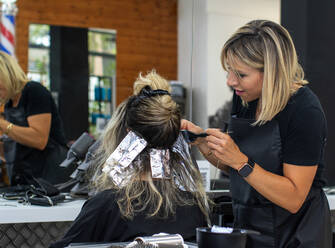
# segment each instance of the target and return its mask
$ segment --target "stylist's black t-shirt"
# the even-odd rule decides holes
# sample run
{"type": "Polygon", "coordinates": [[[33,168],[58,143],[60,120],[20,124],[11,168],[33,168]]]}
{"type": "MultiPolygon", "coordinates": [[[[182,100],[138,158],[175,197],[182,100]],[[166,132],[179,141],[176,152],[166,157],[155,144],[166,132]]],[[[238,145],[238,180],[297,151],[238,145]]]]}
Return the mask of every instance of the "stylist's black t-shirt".
{"type": "MultiPolygon", "coordinates": [[[[315,186],[325,186],[325,179],[323,174],[324,168],[324,145],[326,141],[327,133],[327,125],[325,116],[321,105],[316,95],[311,91],[309,87],[305,86],[299,89],[290,99],[286,107],[281,112],[276,115],[274,119],[278,121],[280,132],[282,147],[282,162],[299,166],[299,165],[306,166],[318,165],[317,172],[313,184],[315,186]]],[[[235,115],[240,118],[253,119],[255,116],[258,99],[253,101],[249,102],[247,107],[243,106],[242,103],[241,98],[234,94],[233,99],[232,115],[235,115]]]]}
{"type": "MultiPolygon", "coordinates": [[[[66,145],[66,141],[60,117],[55,103],[50,92],[45,87],[39,83],[30,81],[23,88],[19,102],[17,106],[13,107],[11,99],[5,106],[5,117],[7,120],[15,125],[24,126],[29,126],[28,122],[28,118],[35,115],[47,113],[51,113],[51,124],[47,148],[43,151],[17,143],[16,142],[15,151],[14,170],[16,174],[25,175],[32,175],[35,177],[40,177],[42,176],[47,154],[45,150],[49,147],[51,142],[57,143],[61,145],[66,145]]],[[[15,183],[26,183],[23,181],[18,181],[15,183]]]]}
{"type": "Polygon", "coordinates": [[[56,141],[61,144],[66,144],[66,140],[64,134],[61,120],[55,103],[53,99],[51,94],[44,86],[37,82],[31,81],[27,83],[22,91],[22,94],[18,106],[12,108],[12,101],[10,100],[5,106],[5,111],[9,109],[16,109],[23,108],[24,110],[25,118],[27,118],[34,115],[46,113],[50,113],[52,117],[51,123],[50,136],[52,138],[56,141]]]}
{"type": "MultiPolygon", "coordinates": [[[[68,231],[62,239],[49,247],[54,248],[66,247],[69,243],[95,242],[119,242],[132,241],[137,237],[142,236],[149,236],[162,232],[172,234],[180,234],[187,241],[195,241],[196,233],[196,227],[203,227],[207,226],[204,216],[198,206],[178,206],[176,210],[176,214],[166,219],[156,218],[146,218],[147,211],[143,210],[140,214],[136,215],[133,220],[128,220],[122,217],[117,203],[115,193],[111,190],[105,190],[87,201],[76,219],[68,231]]],[[[182,197],[193,197],[189,192],[182,192],[186,194],[182,197]]]]}

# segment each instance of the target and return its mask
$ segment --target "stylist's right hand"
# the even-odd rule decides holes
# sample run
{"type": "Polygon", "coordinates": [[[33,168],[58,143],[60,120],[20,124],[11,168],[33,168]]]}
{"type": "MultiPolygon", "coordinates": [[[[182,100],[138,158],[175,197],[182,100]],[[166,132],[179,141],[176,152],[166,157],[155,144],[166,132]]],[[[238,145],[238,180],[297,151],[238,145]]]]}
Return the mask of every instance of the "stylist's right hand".
{"type": "Polygon", "coordinates": [[[233,168],[234,169],[238,170],[242,165],[248,161],[247,156],[241,152],[239,148],[232,138],[231,138],[229,134],[221,132],[222,131],[218,129],[210,128],[205,131],[209,136],[206,137],[206,141],[208,142],[208,147],[213,151],[215,156],[220,160],[220,162],[233,168]]]}

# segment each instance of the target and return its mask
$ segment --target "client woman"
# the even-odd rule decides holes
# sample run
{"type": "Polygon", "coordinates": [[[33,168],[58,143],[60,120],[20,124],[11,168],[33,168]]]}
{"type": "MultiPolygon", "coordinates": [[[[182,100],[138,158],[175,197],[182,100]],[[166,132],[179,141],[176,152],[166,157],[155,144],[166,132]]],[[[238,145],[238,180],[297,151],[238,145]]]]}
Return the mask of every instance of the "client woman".
{"type": "Polygon", "coordinates": [[[80,213],[69,230],[61,240],[55,243],[51,247],[64,247],[70,243],[87,242],[117,242],[130,241],[139,236],[146,236],[162,232],[173,234],[178,233],[182,235],[185,240],[195,240],[196,227],[205,226],[208,219],[208,207],[206,195],[203,188],[201,176],[197,168],[192,161],[187,144],[179,133],[181,116],[177,105],[172,99],[169,92],[170,88],[167,81],[153,71],[144,77],[140,76],[134,84],[134,95],[119,105],[102,136],[101,146],[98,150],[96,155],[97,159],[93,186],[97,194],[85,203],[80,213]]]}

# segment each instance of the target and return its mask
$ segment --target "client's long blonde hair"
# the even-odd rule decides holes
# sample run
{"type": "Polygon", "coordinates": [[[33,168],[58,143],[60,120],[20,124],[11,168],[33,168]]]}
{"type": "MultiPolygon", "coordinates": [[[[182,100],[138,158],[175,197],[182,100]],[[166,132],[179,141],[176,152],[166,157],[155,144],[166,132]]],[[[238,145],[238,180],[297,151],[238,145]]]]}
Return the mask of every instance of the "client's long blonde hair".
{"type": "Polygon", "coordinates": [[[170,150],[170,159],[171,179],[165,179],[153,181],[151,174],[150,157],[147,148],[140,153],[141,165],[135,168],[129,182],[125,186],[121,188],[114,184],[107,174],[101,173],[95,178],[93,186],[98,192],[107,189],[114,189],[117,193],[117,203],[123,216],[131,220],[137,214],[145,209],[149,217],[167,217],[175,214],[176,206],[191,205],[198,205],[208,221],[208,204],[207,197],[202,182],[202,178],[197,167],[191,160],[187,160],[172,151],[171,148],[179,134],[181,116],[179,108],[170,95],[166,94],[149,97],[141,97],[141,93],[143,89],[149,87],[153,90],[165,90],[170,92],[170,88],[169,83],[155,72],[153,71],[144,76],[140,74],[134,85],[134,95],[129,98],[119,105],[112,118],[108,124],[102,136],[102,144],[98,152],[97,165],[97,171],[101,172],[106,160],[126,135],[129,128],[140,134],[150,145],[150,147],[164,148],[170,150]],[[181,191],[180,188],[192,193],[193,197],[186,197],[185,192],[181,191]]]}

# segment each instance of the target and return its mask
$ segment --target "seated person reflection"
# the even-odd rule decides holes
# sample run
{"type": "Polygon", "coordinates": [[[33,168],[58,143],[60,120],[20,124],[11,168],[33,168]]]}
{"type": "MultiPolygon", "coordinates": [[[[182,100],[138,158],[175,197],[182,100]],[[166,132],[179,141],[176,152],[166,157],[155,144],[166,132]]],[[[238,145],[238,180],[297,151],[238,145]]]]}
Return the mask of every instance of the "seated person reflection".
{"type": "Polygon", "coordinates": [[[55,103],[49,91],[39,83],[35,82],[29,80],[14,58],[4,52],[0,52],[0,100],[1,104],[5,104],[4,111],[4,116],[0,117],[0,129],[6,136],[2,137],[1,150],[2,159],[6,161],[7,172],[11,185],[24,184],[32,184],[32,177],[38,178],[42,177],[52,183],[58,183],[69,179],[57,165],[64,160],[67,152],[66,142],[60,117],[55,103]]]}
{"type": "Polygon", "coordinates": [[[134,95],[129,98],[119,105],[104,131],[101,140],[101,146],[97,149],[93,181],[93,189],[97,194],[87,201],[73,224],[63,238],[50,247],[64,247],[70,243],[93,242],[119,242],[130,241],[139,236],[147,236],[162,232],[173,234],[180,233],[186,241],[195,241],[196,227],[207,226],[208,214],[208,204],[200,173],[190,157],[189,148],[180,132],[181,117],[179,108],[170,95],[170,87],[167,81],[153,71],[145,76],[140,75],[134,84],[134,95]]]}

